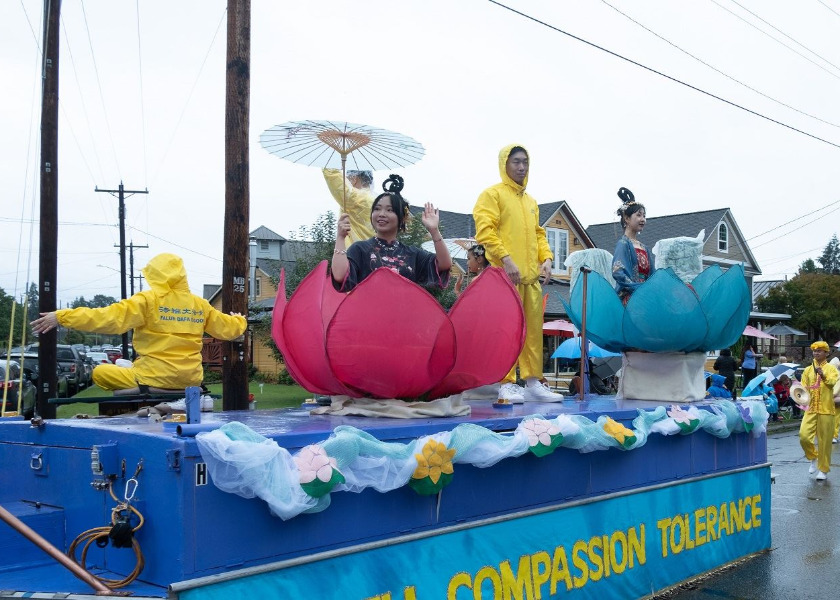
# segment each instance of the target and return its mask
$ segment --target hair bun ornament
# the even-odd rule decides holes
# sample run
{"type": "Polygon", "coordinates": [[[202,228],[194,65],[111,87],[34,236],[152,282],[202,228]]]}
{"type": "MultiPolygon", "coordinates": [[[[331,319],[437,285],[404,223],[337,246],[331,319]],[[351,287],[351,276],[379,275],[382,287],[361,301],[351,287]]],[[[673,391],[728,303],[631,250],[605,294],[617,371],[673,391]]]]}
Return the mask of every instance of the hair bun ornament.
{"type": "Polygon", "coordinates": [[[628,189],[622,186],[617,193],[618,197],[622,200],[622,203],[626,205],[631,204],[635,202],[634,194],[628,189]]]}
{"type": "Polygon", "coordinates": [[[404,187],[404,181],[402,177],[396,174],[392,174],[382,183],[382,187],[385,192],[396,194],[400,194],[400,193],[404,187]]]}

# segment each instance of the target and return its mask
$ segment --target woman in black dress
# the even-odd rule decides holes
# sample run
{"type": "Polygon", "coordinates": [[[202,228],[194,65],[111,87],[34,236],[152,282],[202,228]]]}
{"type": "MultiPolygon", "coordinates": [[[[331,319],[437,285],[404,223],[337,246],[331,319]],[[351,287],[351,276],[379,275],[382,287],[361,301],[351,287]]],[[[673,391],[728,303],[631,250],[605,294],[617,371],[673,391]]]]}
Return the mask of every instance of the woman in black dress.
{"type": "Polygon", "coordinates": [[[344,241],[350,231],[350,220],[348,214],[342,214],[338,221],[335,247],[331,265],[332,278],[335,286],[339,291],[348,292],[378,268],[388,268],[419,285],[437,285],[443,288],[448,285],[449,273],[452,264],[451,257],[438,228],[440,220],[439,211],[430,203],[426,203],[421,220],[433,240],[436,253],[432,254],[420,248],[402,244],[397,238],[399,232],[405,231],[406,220],[409,216],[408,204],[401,195],[404,183],[401,176],[391,175],[383,184],[384,192],[374,200],[371,210],[371,222],[376,235],[372,238],[354,243],[348,250],[344,241]]]}

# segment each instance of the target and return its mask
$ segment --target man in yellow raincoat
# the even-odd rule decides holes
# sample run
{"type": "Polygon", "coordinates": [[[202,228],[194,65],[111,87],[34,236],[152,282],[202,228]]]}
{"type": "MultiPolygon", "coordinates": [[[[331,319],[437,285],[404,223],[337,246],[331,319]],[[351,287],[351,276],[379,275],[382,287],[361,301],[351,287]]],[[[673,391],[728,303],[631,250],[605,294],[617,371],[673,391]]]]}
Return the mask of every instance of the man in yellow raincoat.
{"type": "Polygon", "coordinates": [[[247,325],[245,317],[238,314],[227,315],[215,309],[205,300],[191,293],[182,259],[172,254],[161,254],[154,257],[142,271],[151,288],[104,308],[84,308],[66,309],[45,313],[31,323],[35,333],[44,333],[60,325],[77,330],[109,334],[121,334],[134,328],[133,346],[138,355],[132,366],[127,368],[109,364],[98,365],[93,372],[93,382],[104,390],[120,390],[136,388],[141,385],[170,390],[182,390],[187,387],[200,385],[203,378],[201,354],[204,332],[218,339],[231,340],[243,334],[247,325]]]}
{"type": "Polygon", "coordinates": [[[799,433],[800,443],[807,459],[811,461],[809,473],[817,473],[817,480],[825,480],[830,468],[835,412],[833,397],[833,388],[840,375],[835,367],[826,361],[829,351],[828,344],[822,340],[812,344],[813,360],[812,364],[806,368],[802,376],[802,385],[809,391],[810,399],[809,405],[803,416],[799,433]],[[817,445],[815,448],[814,440],[815,434],[817,438],[817,445]]]}
{"type": "Polygon", "coordinates": [[[374,238],[374,233],[371,223],[371,210],[374,198],[371,188],[373,181],[372,171],[348,171],[346,179],[342,176],[342,171],[335,169],[323,169],[323,174],[332,195],[340,208],[340,213],[347,213],[350,218],[350,234],[344,239],[347,249],[353,242],[374,238]]]}
{"type": "Polygon", "coordinates": [[[483,190],[476,203],[473,212],[476,228],[476,241],[484,246],[490,265],[503,267],[511,281],[516,287],[522,300],[526,323],[526,341],[516,363],[501,383],[498,400],[516,403],[525,401],[562,401],[563,395],[551,392],[547,385],[540,381],[543,374],[543,342],[542,335],[543,313],[541,277],[546,281],[550,280],[553,255],[547,241],[545,230],[541,228],[537,203],[526,191],[529,168],[529,155],[522,146],[512,144],[502,149],[499,155],[499,169],[502,182],[483,190]],[[516,366],[527,385],[524,390],[516,384],[516,366]]]}

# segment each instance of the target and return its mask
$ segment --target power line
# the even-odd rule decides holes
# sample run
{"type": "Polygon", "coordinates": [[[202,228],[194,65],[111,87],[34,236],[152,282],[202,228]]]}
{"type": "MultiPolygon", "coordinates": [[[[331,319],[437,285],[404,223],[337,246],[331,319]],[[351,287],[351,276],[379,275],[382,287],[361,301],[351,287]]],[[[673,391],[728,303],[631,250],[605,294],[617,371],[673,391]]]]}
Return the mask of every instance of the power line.
{"type": "Polygon", "coordinates": [[[812,216],[837,204],[840,203],[840,200],[838,200],[823,206],[816,210],[802,215],[784,223],[776,226],[764,232],[747,239],[744,241],[750,241],[759,237],[761,237],[778,229],[785,226],[807,217],[812,216]]]}
{"type": "Polygon", "coordinates": [[[130,227],[130,229],[138,232],[150,237],[166,243],[170,245],[192,253],[221,263],[222,259],[202,253],[177,243],[152,234],[134,227],[130,227]]]}
{"type": "Polygon", "coordinates": [[[799,230],[823,218],[829,214],[831,214],[840,210],[840,206],[828,212],[798,227],[793,229],[778,237],[767,241],[762,243],[755,246],[755,249],[777,241],[780,237],[784,237],[789,234],[799,230]]]}
{"type": "Polygon", "coordinates": [[[715,0],[709,0],[714,4],[737,18],[743,22],[786,48],[824,71],[833,77],[840,79],[840,76],[793,48],[783,42],[744,18],[731,10],[723,6],[715,0]]]}
{"type": "Polygon", "coordinates": [[[757,14],[744,6],[735,0],[729,0],[770,27],[787,38],[836,69],[840,70],[840,67],[839,67],[827,59],[803,44],[757,14]]]}
{"type": "MultiPolygon", "coordinates": [[[[67,30],[64,18],[62,18],[61,22],[67,44],[67,48],[70,58],[71,67],[73,72],[74,78],[81,103],[83,115],[86,123],[89,136],[100,178],[104,178],[104,174],[94,138],[92,134],[94,130],[90,122],[84,96],[82,93],[71,44],[69,34],[67,30]]],[[[95,183],[96,179],[91,172],[91,178],[95,183]]],[[[79,149],[81,154],[81,146],[79,149]]],[[[86,160],[85,164],[87,168],[86,160]]],[[[88,171],[90,172],[89,166],[88,171]]]]}
{"type": "Polygon", "coordinates": [[[767,116],[709,92],[652,68],[577,36],[506,5],[496,0],[487,0],[489,2],[525,18],[613,56],[693,90],[778,125],[834,147],[840,148],[840,144],[832,142],[767,116]]]}
{"type": "Polygon", "coordinates": [[[648,32],[691,58],[730,80],[758,94],[763,97],[784,107],[833,127],[840,128],[840,125],[831,122],[796,108],[765,93],[733,77],[721,70],[677,45],[654,31],[608,2],[607,0],[601,0],[601,2],[648,32]]]}
{"type": "Polygon", "coordinates": [[[830,11],[836,15],[840,16],[840,13],[839,13],[833,9],[831,7],[821,0],[817,0],[817,1],[830,11]]]}
{"type": "Polygon", "coordinates": [[[161,156],[161,160],[157,168],[153,177],[153,181],[156,181],[159,172],[165,161],[190,102],[203,70],[225,18],[227,12],[227,8],[225,8],[220,19],[209,46],[192,86],[175,127],[173,129],[165,150],[161,156]]]}
{"type": "Polygon", "coordinates": [[[136,0],[137,30],[138,52],[139,83],[142,133],[143,160],[144,174],[144,184],[148,183],[147,158],[146,131],[144,94],[143,79],[142,54],[140,27],[140,17],[139,0],[136,0]]]}
{"type": "Polygon", "coordinates": [[[117,168],[118,175],[121,179],[121,169],[117,155],[107,111],[103,93],[94,50],[92,45],[92,41],[84,3],[84,0],[80,2],[88,40],[94,69],[96,77],[100,100],[102,105],[103,113],[115,163],[117,168]]]}

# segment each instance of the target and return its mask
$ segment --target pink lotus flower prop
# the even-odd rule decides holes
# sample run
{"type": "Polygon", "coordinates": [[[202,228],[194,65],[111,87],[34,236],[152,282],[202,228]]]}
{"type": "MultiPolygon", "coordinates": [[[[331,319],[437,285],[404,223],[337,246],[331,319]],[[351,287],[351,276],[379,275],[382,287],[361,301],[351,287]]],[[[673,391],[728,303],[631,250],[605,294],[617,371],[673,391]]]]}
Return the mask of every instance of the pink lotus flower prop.
{"type": "Polygon", "coordinates": [[[487,268],[461,295],[448,314],[425,289],[387,269],[378,269],[348,294],[334,291],[325,260],[305,278],[290,299],[286,301],[284,272],[281,276],[273,312],[272,335],[285,360],[290,375],[302,386],[313,393],[389,399],[441,398],[500,380],[514,363],[523,344],[525,331],[524,316],[518,294],[501,269],[487,268]]]}

